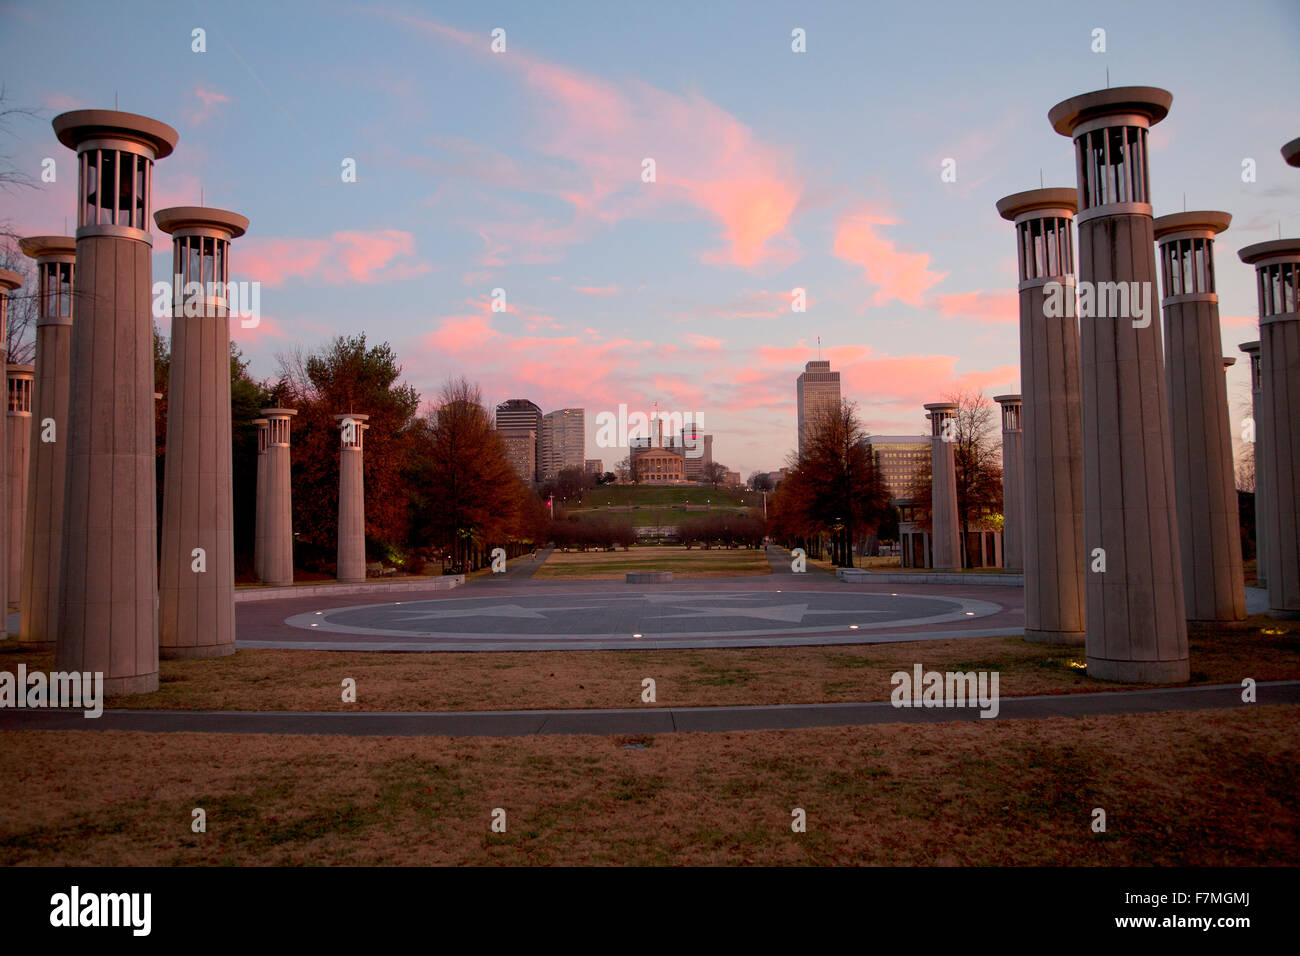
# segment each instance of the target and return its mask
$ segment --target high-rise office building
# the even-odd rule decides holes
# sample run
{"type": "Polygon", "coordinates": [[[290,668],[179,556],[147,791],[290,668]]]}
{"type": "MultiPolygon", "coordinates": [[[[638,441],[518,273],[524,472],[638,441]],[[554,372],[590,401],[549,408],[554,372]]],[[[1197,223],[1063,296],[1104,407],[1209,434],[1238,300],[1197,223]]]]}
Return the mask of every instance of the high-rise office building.
{"type": "MultiPolygon", "coordinates": [[[[495,427],[500,432],[525,430],[532,432],[531,463],[525,468],[513,461],[522,478],[525,472],[530,476],[523,480],[530,482],[536,480],[540,473],[541,460],[539,456],[538,439],[542,432],[542,412],[540,407],[527,399],[511,399],[497,405],[495,412],[495,427]]],[[[516,457],[520,455],[519,442],[523,439],[516,433],[507,444],[513,446],[516,457]]]]}
{"type": "Polygon", "coordinates": [[[841,402],[840,373],[831,371],[829,361],[808,361],[803,373],[797,378],[797,404],[798,452],[802,457],[809,431],[825,413],[838,411],[841,402]]]}
{"type": "Polygon", "coordinates": [[[537,479],[536,466],[536,431],[528,428],[504,428],[498,427],[497,430],[504,445],[507,460],[525,484],[531,484],[537,479]]]}
{"type": "Polygon", "coordinates": [[[707,481],[709,465],[713,462],[712,448],[713,436],[702,433],[699,423],[689,423],[684,425],[680,433],[680,443],[685,457],[684,464],[684,474],[687,481],[707,481]]]}
{"type": "Polygon", "coordinates": [[[884,482],[890,499],[908,499],[912,497],[912,489],[916,478],[929,463],[931,456],[931,438],[923,435],[905,436],[875,435],[867,437],[866,442],[884,482]]]}
{"type": "Polygon", "coordinates": [[[539,474],[542,479],[555,478],[565,468],[583,468],[585,461],[585,413],[583,408],[567,408],[546,413],[542,418],[538,452],[539,474]]]}

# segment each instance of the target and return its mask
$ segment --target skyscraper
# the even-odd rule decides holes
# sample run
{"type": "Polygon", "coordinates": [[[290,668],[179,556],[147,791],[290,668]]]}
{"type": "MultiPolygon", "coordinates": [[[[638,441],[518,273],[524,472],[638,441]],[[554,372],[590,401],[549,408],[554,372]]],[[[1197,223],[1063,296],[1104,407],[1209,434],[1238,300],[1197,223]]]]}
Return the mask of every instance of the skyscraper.
{"type": "Polygon", "coordinates": [[[555,478],[565,468],[583,468],[585,460],[585,413],[583,408],[567,408],[546,413],[542,418],[538,454],[540,468],[539,477],[543,479],[555,478]]]}
{"type": "Polygon", "coordinates": [[[802,456],[810,427],[815,426],[818,420],[829,411],[838,411],[841,402],[840,373],[831,371],[829,361],[816,360],[808,362],[797,380],[798,452],[802,456]]]}
{"type": "Polygon", "coordinates": [[[538,445],[538,437],[542,432],[542,409],[530,400],[517,398],[505,401],[497,406],[495,412],[495,426],[498,431],[504,432],[508,431],[515,432],[511,437],[513,448],[511,452],[512,462],[523,478],[526,472],[528,476],[523,480],[530,482],[536,479],[540,474],[540,461],[538,445]],[[521,436],[516,433],[520,430],[532,432],[531,450],[527,453],[532,460],[525,469],[522,465],[521,436]]]}

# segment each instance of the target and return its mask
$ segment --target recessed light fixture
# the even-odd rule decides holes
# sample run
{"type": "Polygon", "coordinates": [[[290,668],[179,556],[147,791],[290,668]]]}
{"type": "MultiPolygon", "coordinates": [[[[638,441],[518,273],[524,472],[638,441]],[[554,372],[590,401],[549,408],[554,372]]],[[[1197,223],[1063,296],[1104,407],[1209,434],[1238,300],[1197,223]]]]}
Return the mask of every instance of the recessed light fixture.
{"type": "Polygon", "coordinates": [[[967,611],[966,613],[965,611],[966,616],[974,616],[975,612],[971,612],[967,611]]]}
{"type": "Polygon", "coordinates": [[[641,638],[643,634],[639,633],[634,633],[633,636],[635,638],[641,638]]]}
{"type": "Polygon", "coordinates": [[[858,629],[859,625],[849,625],[849,629],[858,629]]]}

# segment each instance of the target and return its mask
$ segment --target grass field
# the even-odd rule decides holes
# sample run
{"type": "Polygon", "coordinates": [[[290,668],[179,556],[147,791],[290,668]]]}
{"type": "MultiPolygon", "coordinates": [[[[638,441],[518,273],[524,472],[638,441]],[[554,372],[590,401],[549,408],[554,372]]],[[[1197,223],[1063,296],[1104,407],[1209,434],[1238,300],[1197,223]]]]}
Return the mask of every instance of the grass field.
{"type": "Polygon", "coordinates": [[[763,495],[758,492],[698,486],[617,485],[596,487],[587,492],[581,508],[601,508],[611,505],[618,507],[637,506],[644,508],[662,508],[687,504],[703,506],[708,499],[712,506],[736,508],[762,507],[763,495]]]}
{"type": "Polygon", "coordinates": [[[852,864],[1198,866],[1295,865],[1300,827],[1298,707],[1260,706],[1235,710],[1102,717],[638,737],[418,738],[50,732],[0,732],[0,865],[382,864],[852,864]],[[207,832],[191,832],[193,808],[206,811],[207,832]],[[494,809],[506,811],[506,833],[489,831],[494,809]],[[793,809],[806,812],[807,833],[791,832],[793,809]],[[1106,810],[1106,832],[1090,830],[1096,807],[1106,810]]]}
{"type": "MultiPolygon", "coordinates": [[[[155,709],[390,711],[736,705],[887,700],[892,689],[890,675],[920,662],[927,670],[998,670],[1002,697],[1132,689],[1086,676],[1082,649],[1029,643],[1017,636],[849,646],[730,649],[407,654],[243,649],[233,656],[209,660],[162,660],[158,692],[111,700],[112,707],[155,709]],[[657,704],[640,704],[641,680],[649,676],[657,682],[657,704]],[[357,681],[357,703],[342,704],[340,688],[344,677],[357,681]]],[[[1237,683],[1247,675],[1258,681],[1300,678],[1300,628],[1259,616],[1242,633],[1190,635],[1193,683],[1237,683]]],[[[53,654],[18,651],[12,640],[0,656],[0,670],[15,672],[20,661],[34,671],[54,668],[53,654]]]]}
{"type": "Polygon", "coordinates": [[[622,580],[628,571],[672,571],[675,578],[701,578],[764,575],[772,573],[764,551],[749,549],[689,549],[679,546],[637,546],[629,550],[610,552],[565,552],[553,551],[545,562],[532,576],[537,579],[576,580],[622,580]]]}

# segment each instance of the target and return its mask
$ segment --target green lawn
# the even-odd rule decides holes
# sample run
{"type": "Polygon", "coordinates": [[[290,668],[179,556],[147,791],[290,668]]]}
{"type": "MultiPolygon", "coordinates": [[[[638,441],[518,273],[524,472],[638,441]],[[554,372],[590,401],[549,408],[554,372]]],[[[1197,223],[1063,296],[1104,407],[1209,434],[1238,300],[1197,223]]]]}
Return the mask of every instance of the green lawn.
{"type": "Polygon", "coordinates": [[[770,566],[762,549],[688,549],[678,546],[655,547],[638,546],[628,551],[604,552],[566,552],[553,551],[545,563],[533,575],[537,579],[592,580],[621,580],[628,571],[672,571],[675,577],[717,577],[770,574],[770,566]]]}

